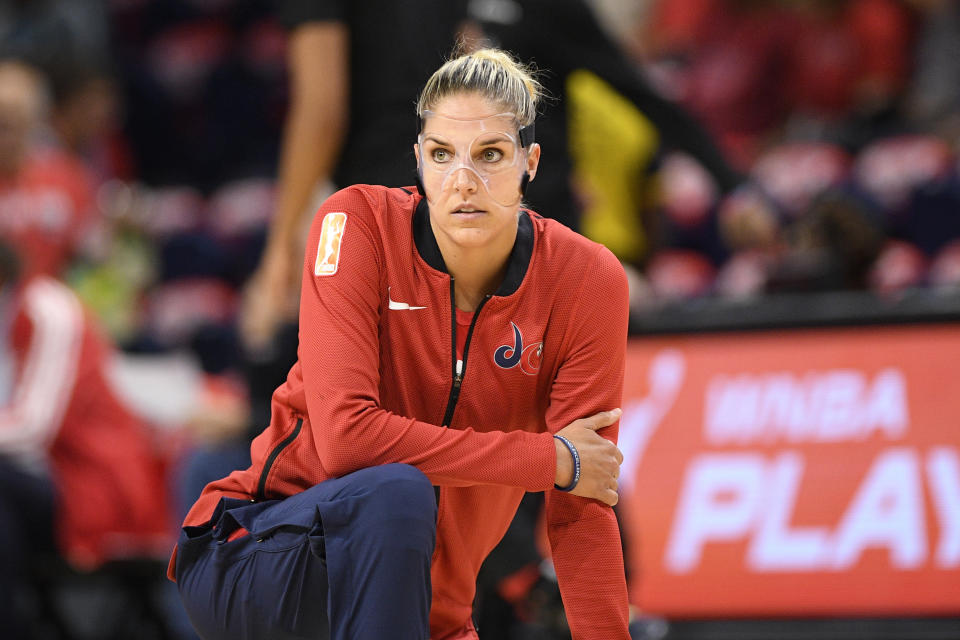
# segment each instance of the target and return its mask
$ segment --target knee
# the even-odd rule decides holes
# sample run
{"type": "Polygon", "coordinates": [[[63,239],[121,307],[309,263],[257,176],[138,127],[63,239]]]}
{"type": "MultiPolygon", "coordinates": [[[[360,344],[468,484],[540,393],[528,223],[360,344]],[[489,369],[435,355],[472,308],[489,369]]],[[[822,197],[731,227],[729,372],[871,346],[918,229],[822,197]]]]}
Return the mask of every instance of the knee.
{"type": "Polygon", "coordinates": [[[364,518],[368,521],[371,530],[381,530],[386,537],[393,537],[407,533],[417,536],[421,533],[427,533],[432,540],[435,533],[437,509],[436,496],[433,486],[423,473],[410,465],[400,464],[389,464],[377,469],[375,481],[370,484],[364,518]]]}
{"type": "Polygon", "coordinates": [[[430,481],[423,472],[408,464],[393,463],[380,467],[378,486],[379,490],[392,494],[398,499],[419,505],[436,503],[434,488],[430,481]]]}
{"type": "Polygon", "coordinates": [[[413,466],[404,464],[388,464],[379,468],[372,488],[378,508],[388,513],[405,514],[403,513],[429,515],[435,522],[436,514],[436,495],[433,486],[424,474],[413,466]]]}

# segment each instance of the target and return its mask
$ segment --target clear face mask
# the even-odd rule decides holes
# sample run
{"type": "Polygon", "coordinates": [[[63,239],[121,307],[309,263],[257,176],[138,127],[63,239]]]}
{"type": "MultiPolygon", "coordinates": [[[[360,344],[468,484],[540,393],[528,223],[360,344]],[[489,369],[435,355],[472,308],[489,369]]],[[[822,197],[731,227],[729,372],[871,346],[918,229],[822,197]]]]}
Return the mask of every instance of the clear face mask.
{"type": "Polygon", "coordinates": [[[429,204],[460,189],[464,200],[470,200],[470,187],[485,190],[492,200],[502,206],[518,206],[522,197],[522,184],[527,165],[528,149],[521,144],[517,134],[516,115],[512,113],[503,113],[477,119],[462,119],[445,116],[426,110],[423,114],[423,130],[418,137],[421,176],[429,204]]]}

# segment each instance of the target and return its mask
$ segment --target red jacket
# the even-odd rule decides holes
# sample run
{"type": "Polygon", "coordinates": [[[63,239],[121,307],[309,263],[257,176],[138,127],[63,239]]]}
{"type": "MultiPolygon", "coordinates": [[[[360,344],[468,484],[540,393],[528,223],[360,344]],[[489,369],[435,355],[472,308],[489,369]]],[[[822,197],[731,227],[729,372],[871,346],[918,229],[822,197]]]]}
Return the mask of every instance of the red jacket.
{"type": "MultiPolygon", "coordinates": [[[[453,287],[429,223],[426,203],[408,190],[361,185],[342,190],[326,201],[313,222],[308,242],[301,303],[299,360],[273,396],[272,423],[252,444],[252,466],[209,485],[186,518],[185,525],[206,524],[221,496],[258,499],[283,497],[362,468],[393,462],[413,464],[440,488],[437,542],[432,564],[431,637],[436,640],[476,638],[471,619],[476,577],[482,561],[505,533],[524,491],[544,491],[553,557],[573,638],[627,639],[627,597],[618,527],[612,510],[604,504],[553,490],[556,453],[551,435],[574,420],[620,405],[627,327],[627,283],[621,266],[610,252],[555,222],[527,212],[520,213],[518,234],[503,285],[477,309],[458,372],[452,298],[453,287]]],[[[615,440],[616,424],[600,433],[615,440]]]]}
{"type": "Polygon", "coordinates": [[[91,569],[109,557],[157,550],[168,544],[171,534],[161,465],[145,425],[117,400],[107,376],[110,352],[108,344],[94,331],[74,293],[64,285],[45,276],[32,279],[1,306],[13,316],[5,339],[14,364],[12,394],[0,410],[0,454],[19,460],[26,467],[50,468],[57,496],[56,537],[66,559],[79,568],[91,569]]]}

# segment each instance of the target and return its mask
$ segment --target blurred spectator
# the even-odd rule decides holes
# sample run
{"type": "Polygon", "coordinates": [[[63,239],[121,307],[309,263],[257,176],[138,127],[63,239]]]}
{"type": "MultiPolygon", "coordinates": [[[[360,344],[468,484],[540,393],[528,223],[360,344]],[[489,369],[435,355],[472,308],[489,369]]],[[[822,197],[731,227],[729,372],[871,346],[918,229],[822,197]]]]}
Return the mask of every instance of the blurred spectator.
{"type": "Polygon", "coordinates": [[[911,71],[915,32],[914,14],[898,0],[853,0],[839,3],[832,0],[803,0],[792,2],[793,14],[800,25],[792,45],[788,95],[794,119],[806,119],[824,131],[820,136],[829,136],[851,149],[857,150],[876,136],[900,132],[897,108],[911,71]]]}
{"type": "Polygon", "coordinates": [[[772,257],[765,252],[754,250],[743,250],[732,254],[730,258],[725,262],[717,274],[715,285],[715,293],[724,298],[732,300],[755,300],[763,294],[767,285],[772,257]]]}
{"type": "Polygon", "coordinates": [[[658,72],[654,76],[670,95],[699,115],[705,124],[740,166],[749,166],[764,136],[783,122],[787,109],[783,88],[789,65],[785,44],[792,24],[782,9],[771,2],[741,0],[662,0],[655,5],[647,29],[649,38],[648,63],[656,63],[658,72]]]}
{"type": "Polygon", "coordinates": [[[20,248],[24,257],[24,272],[27,277],[40,273],[55,276],[62,275],[69,262],[86,248],[90,247],[96,235],[98,223],[90,175],[80,161],[68,154],[38,145],[36,138],[46,110],[44,83],[41,76],[32,68],[18,62],[0,61],[0,238],[20,248]]]}
{"type": "Polygon", "coordinates": [[[714,267],[699,253],[687,250],[663,250],[653,256],[647,269],[647,273],[654,295],[660,300],[667,302],[685,300],[703,296],[711,290],[714,276],[714,267]]]}
{"type": "MultiPolygon", "coordinates": [[[[754,183],[722,201],[719,214],[723,236],[735,255],[720,272],[716,290],[722,295],[737,297],[787,291],[811,292],[842,289],[870,289],[887,296],[933,281],[926,267],[953,241],[960,237],[960,222],[955,214],[960,206],[960,177],[957,173],[955,152],[944,141],[926,135],[892,136],[875,141],[852,158],[833,145],[785,144],[760,157],[752,172],[754,183]]],[[[938,265],[938,274],[947,273],[938,265]]]]}
{"type": "Polygon", "coordinates": [[[915,135],[892,137],[876,141],[859,153],[854,166],[853,177],[858,188],[876,202],[884,216],[884,225],[890,235],[911,242],[930,258],[952,239],[960,237],[960,218],[956,215],[960,202],[960,179],[957,174],[957,154],[947,143],[931,136],[915,135]]]}
{"type": "Polygon", "coordinates": [[[751,172],[753,178],[775,202],[787,218],[796,219],[804,215],[816,197],[825,191],[838,186],[848,179],[852,160],[842,148],[828,144],[802,143],[786,143],[773,148],[758,159],[751,172]]]}
{"type": "Polygon", "coordinates": [[[928,284],[939,291],[955,294],[960,287],[960,239],[954,239],[937,254],[928,272],[928,284]]]}
{"type": "Polygon", "coordinates": [[[748,165],[765,148],[781,136],[790,116],[795,116],[799,136],[840,141],[855,148],[886,129],[909,73],[914,25],[911,12],[895,0],[855,0],[839,3],[832,0],[804,0],[789,2],[768,2],[761,0],[671,0],[658,2],[648,29],[652,44],[648,54],[668,71],[669,84],[681,102],[693,109],[739,161],[748,165]]]}
{"type": "MultiPolygon", "coordinates": [[[[852,161],[848,154],[837,146],[825,144],[795,143],[774,147],[757,160],[751,171],[751,184],[721,202],[719,213],[720,232],[731,251],[758,252],[768,254],[764,263],[770,265],[781,258],[781,254],[789,240],[784,234],[791,225],[803,224],[814,202],[826,191],[837,189],[849,179],[852,161]]],[[[753,260],[741,261],[741,265],[756,264],[753,260]]]]}
{"type": "Polygon", "coordinates": [[[776,147],[758,161],[752,173],[755,183],[721,203],[720,216],[722,233],[734,254],[719,273],[717,293],[734,298],[751,297],[763,292],[809,292],[865,288],[868,283],[868,272],[881,250],[889,227],[875,201],[851,184],[852,159],[840,149],[831,145],[795,144],[776,147]]]}
{"type": "Polygon", "coordinates": [[[85,315],[75,295],[62,284],[44,276],[22,278],[18,275],[19,259],[8,245],[0,245],[0,326],[3,330],[0,384],[0,550],[0,614],[7,638],[28,637],[11,596],[24,578],[33,554],[57,551],[76,569],[91,570],[110,558],[162,552],[169,546],[170,525],[162,465],[146,426],[119,401],[109,382],[106,370],[112,350],[85,315]]]}
{"type": "Polygon", "coordinates": [[[885,238],[882,222],[876,210],[862,199],[840,190],[823,192],[803,216],[791,223],[786,230],[786,246],[777,263],[771,268],[767,285],[767,292],[796,291],[816,292],[824,291],[862,289],[866,287],[871,266],[880,254],[885,238]]]}
{"type": "MultiPolygon", "coordinates": [[[[653,219],[651,227],[656,233],[654,251],[674,249],[691,250],[699,253],[715,266],[720,264],[729,256],[729,248],[724,241],[717,212],[721,196],[717,184],[693,158],[684,153],[672,152],[664,157],[654,178],[655,190],[653,196],[647,196],[652,202],[653,213],[647,216],[653,219]]],[[[745,182],[732,193],[737,193],[747,188],[748,183],[745,178],[745,182]]]]}
{"type": "Polygon", "coordinates": [[[774,200],[758,185],[754,183],[732,193],[719,204],[718,215],[722,236],[728,247],[733,251],[743,250],[776,251],[782,241],[782,215],[778,209],[774,200]]]}
{"type": "Polygon", "coordinates": [[[895,298],[908,289],[918,287],[922,285],[929,262],[922,252],[910,243],[899,240],[892,240],[887,243],[871,268],[868,278],[869,289],[886,298],[895,298]]]}

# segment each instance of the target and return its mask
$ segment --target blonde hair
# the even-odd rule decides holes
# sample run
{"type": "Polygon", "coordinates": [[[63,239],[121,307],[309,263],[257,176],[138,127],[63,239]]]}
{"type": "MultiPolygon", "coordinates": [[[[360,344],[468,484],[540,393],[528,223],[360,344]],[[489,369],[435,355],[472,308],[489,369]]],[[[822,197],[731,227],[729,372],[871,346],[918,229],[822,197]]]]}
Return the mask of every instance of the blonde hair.
{"type": "Polygon", "coordinates": [[[436,106],[441,100],[453,94],[473,92],[498,105],[516,114],[519,127],[528,126],[534,122],[538,103],[543,93],[541,84],[535,79],[533,70],[517,61],[508,53],[503,50],[488,48],[457,56],[449,60],[432,74],[417,100],[417,114],[422,118],[425,112],[436,106]]]}

